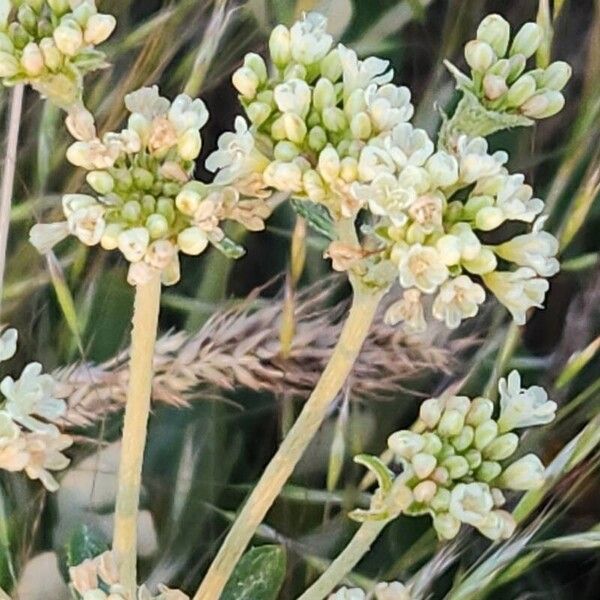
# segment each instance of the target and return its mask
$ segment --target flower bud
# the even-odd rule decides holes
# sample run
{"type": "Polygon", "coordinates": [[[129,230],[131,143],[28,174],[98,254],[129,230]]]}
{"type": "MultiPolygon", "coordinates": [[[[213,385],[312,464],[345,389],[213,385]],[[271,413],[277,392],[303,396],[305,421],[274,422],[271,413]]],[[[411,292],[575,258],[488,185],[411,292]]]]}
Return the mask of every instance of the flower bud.
{"type": "Polygon", "coordinates": [[[507,79],[510,82],[514,82],[523,72],[526,66],[527,60],[524,55],[520,54],[514,54],[509,59],[509,64],[510,68],[509,73],[507,79]]]}
{"type": "Polygon", "coordinates": [[[126,220],[132,223],[137,223],[141,217],[141,213],[142,211],[140,203],[134,200],[130,200],[123,205],[121,212],[122,217],[126,220]]]}
{"type": "Polygon", "coordinates": [[[311,169],[305,172],[302,177],[302,185],[309,199],[315,202],[320,202],[324,201],[326,197],[326,193],[323,180],[316,171],[311,169]]]}
{"type": "Polygon", "coordinates": [[[491,461],[483,461],[479,467],[476,472],[476,476],[478,480],[484,482],[488,483],[492,481],[498,477],[501,473],[502,469],[501,465],[497,462],[491,461]]]}
{"type": "Polygon", "coordinates": [[[490,420],[484,422],[477,426],[475,430],[474,444],[477,449],[481,450],[486,447],[489,443],[497,437],[498,433],[498,426],[495,420],[490,419],[490,420]]]}
{"type": "Polygon", "coordinates": [[[17,19],[21,24],[30,34],[34,35],[37,31],[37,16],[33,10],[29,5],[25,4],[21,4],[18,9],[17,14],[17,19]]]}
{"type": "Polygon", "coordinates": [[[247,53],[244,59],[244,66],[250,68],[257,76],[260,84],[264,84],[267,80],[267,69],[264,61],[262,57],[255,53],[247,53]]]}
{"type": "Polygon", "coordinates": [[[63,212],[67,218],[82,208],[96,205],[97,201],[94,197],[84,194],[65,194],[62,199],[63,212]]]}
{"type": "Polygon", "coordinates": [[[348,156],[341,160],[340,167],[340,177],[347,183],[352,183],[358,179],[358,162],[354,157],[348,156]]]}
{"type": "Polygon", "coordinates": [[[300,64],[290,64],[286,69],[284,75],[284,81],[295,80],[305,80],[307,76],[307,71],[305,66],[300,64]]]}
{"type": "Polygon", "coordinates": [[[529,75],[523,75],[512,84],[509,89],[507,95],[507,106],[512,107],[516,107],[520,106],[535,94],[536,88],[537,87],[534,78],[529,75]]]}
{"type": "Polygon", "coordinates": [[[441,440],[435,433],[431,432],[424,432],[421,436],[425,443],[422,450],[424,452],[435,456],[439,454],[442,449],[443,445],[441,440]]]}
{"type": "Polygon", "coordinates": [[[57,47],[62,53],[68,56],[74,56],[79,51],[83,44],[83,35],[81,30],[77,24],[73,21],[69,21],[58,26],[53,33],[53,37],[57,47]]]}
{"type": "Polygon", "coordinates": [[[471,448],[465,452],[464,456],[468,463],[471,469],[475,469],[480,466],[482,462],[482,458],[481,454],[477,449],[471,448]]]}
{"type": "Polygon", "coordinates": [[[31,37],[20,23],[14,22],[9,26],[8,32],[16,49],[23,49],[27,43],[31,42],[31,37]]]}
{"type": "Polygon", "coordinates": [[[539,458],[534,454],[528,454],[510,465],[505,469],[500,478],[499,482],[501,486],[511,489],[521,491],[536,489],[542,486],[544,482],[544,475],[545,469],[539,458]]]}
{"type": "Polygon", "coordinates": [[[465,476],[469,472],[470,468],[468,461],[464,457],[459,455],[455,455],[447,458],[442,462],[442,466],[447,469],[449,474],[450,478],[456,480],[461,478],[465,476]]]}
{"type": "Polygon", "coordinates": [[[342,75],[342,66],[338,50],[335,49],[330,52],[321,60],[320,67],[321,75],[333,82],[338,81],[342,75]]]}
{"type": "Polygon", "coordinates": [[[430,429],[434,429],[442,416],[443,404],[441,400],[437,398],[431,398],[424,401],[421,405],[419,412],[419,417],[430,429]]]}
{"type": "Polygon", "coordinates": [[[300,153],[300,149],[292,142],[285,140],[277,143],[274,149],[274,155],[275,159],[286,162],[290,162],[294,160],[300,153]]]}
{"type": "Polygon", "coordinates": [[[34,77],[40,75],[44,69],[44,61],[42,53],[38,45],[34,42],[30,42],[24,47],[21,59],[21,64],[28,75],[34,77]]]}
{"type": "Polygon", "coordinates": [[[174,222],[176,214],[175,213],[174,202],[169,198],[160,197],[158,201],[156,207],[156,212],[163,215],[171,225],[174,222]]]}
{"type": "Polygon", "coordinates": [[[320,78],[317,82],[314,89],[313,98],[313,103],[316,110],[320,112],[328,107],[335,106],[336,102],[336,92],[333,84],[328,78],[320,78]]]}
{"type": "Polygon", "coordinates": [[[323,123],[326,129],[335,133],[343,131],[347,126],[347,121],[343,111],[337,107],[328,107],[323,111],[322,116],[323,123]]]}
{"type": "Polygon", "coordinates": [[[261,102],[256,101],[249,104],[249,105],[246,109],[246,113],[249,119],[252,123],[258,127],[264,123],[269,117],[271,113],[271,107],[267,103],[261,102]]]}
{"type": "Polygon", "coordinates": [[[513,433],[507,433],[498,437],[487,445],[483,450],[483,454],[486,459],[496,461],[504,460],[512,455],[516,450],[519,443],[519,439],[517,435],[513,433]]]}
{"type": "Polygon", "coordinates": [[[106,250],[115,250],[118,246],[118,242],[119,236],[123,230],[123,226],[118,223],[113,223],[106,226],[102,235],[100,242],[101,247],[106,250]]]}
{"type": "Polygon", "coordinates": [[[107,171],[91,171],[86,175],[86,179],[89,185],[97,192],[102,195],[108,194],[113,191],[114,185],[114,179],[107,171]]]}
{"type": "Polygon", "coordinates": [[[291,61],[291,50],[290,33],[286,26],[278,25],[273,30],[270,36],[269,43],[269,49],[272,61],[278,68],[283,68],[291,61]]]}
{"type": "Polygon", "coordinates": [[[484,75],[483,84],[483,89],[486,97],[490,100],[496,100],[502,96],[508,91],[508,87],[504,78],[498,75],[488,74],[484,75]]]}
{"type": "Polygon", "coordinates": [[[6,52],[0,52],[0,77],[12,77],[17,74],[20,70],[20,66],[19,62],[13,55],[6,52]]]}
{"type": "Polygon", "coordinates": [[[312,151],[319,152],[326,146],[327,142],[327,135],[324,129],[320,126],[316,126],[311,128],[308,135],[308,145],[312,151]]]}
{"type": "Polygon", "coordinates": [[[136,262],[142,259],[145,253],[149,243],[149,233],[146,228],[142,227],[131,228],[120,233],[118,237],[118,247],[125,257],[125,258],[131,262],[136,262]]]}
{"type": "Polygon", "coordinates": [[[116,26],[116,19],[113,15],[105,14],[94,14],[89,17],[85,26],[84,35],[84,40],[86,44],[90,44],[97,45],[103,42],[110,37],[116,26]]]}
{"type": "Polygon", "coordinates": [[[462,414],[455,410],[445,410],[437,427],[437,429],[440,435],[446,437],[459,435],[464,425],[464,418],[462,414]]]}
{"type": "Polygon", "coordinates": [[[336,150],[330,144],[322,150],[322,151],[319,155],[317,169],[322,178],[327,182],[332,182],[338,178],[340,169],[340,159],[336,150]]]}
{"type": "Polygon", "coordinates": [[[433,481],[423,481],[416,485],[413,491],[414,500],[420,503],[427,504],[433,499],[436,494],[438,488],[433,481]]]}
{"type": "Polygon", "coordinates": [[[483,19],[477,30],[477,39],[490,45],[498,57],[503,57],[507,52],[510,35],[510,25],[503,17],[497,14],[490,14],[483,19]]]}
{"type": "Polygon", "coordinates": [[[563,107],[565,103],[565,99],[560,92],[553,90],[549,90],[533,96],[521,106],[521,111],[525,116],[538,119],[551,117],[560,111],[563,107]]]}
{"type": "Polygon", "coordinates": [[[303,118],[297,114],[288,112],[282,115],[282,122],[286,138],[291,141],[300,144],[304,141],[307,133],[307,127],[303,118]]]}
{"type": "Polygon", "coordinates": [[[202,145],[202,141],[200,131],[197,129],[189,129],[184,132],[184,134],[178,138],[178,153],[183,160],[190,161],[195,160],[199,155],[202,145]]]}
{"type": "Polygon", "coordinates": [[[76,0],[70,2],[72,11],[72,18],[83,28],[93,15],[97,14],[97,9],[95,5],[95,0],[91,2],[88,0],[76,0]]]}
{"type": "Polygon", "coordinates": [[[422,452],[415,454],[412,458],[411,463],[416,474],[421,479],[426,479],[433,471],[437,465],[437,461],[434,456],[422,452]]]}
{"type": "Polygon", "coordinates": [[[448,489],[442,488],[438,488],[434,497],[430,500],[430,505],[433,510],[437,512],[444,512],[448,510],[450,505],[451,493],[448,489]]]}
{"type": "Polygon", "coordinates": [[[399,457],[407,459],[411,459],[414,455],[418,453],[423,449],[425,442],[421,435],[405,430],[395,432],[388,437],[388,447],[399,457]]]}
{"type": "Polygon", "coordinates": [[[433,527],[442,539],[450,540],[456,537],[460,529],[461,523],[457,518],[447,513],[442,513],[434,515],[433,519],[433,527]]]}
{"type": "Polygon", "coordinates": [[[275,188],[281,191],[290,192],[299,192],[302,188],[303,174],[299,165],[294,162],[289,162],[275,161],[270,163],[263,173],[263,178],[266,184],[275,188]]]}
{"type": "Polygon", "coordinates": [[[543,38],[543,32],[541,27],[535,23],[531,22],[524,24],[513,39],[510,51],[510,55],[521,54],[528,58],[534,54],[538,48],[543,38]]]}
{"type": "Polygon", "coordinates": [[[168,233],[169,229],[169,225],[166,219],[163,215],[157,214],[152,214],[146,219],[145,226],[149,233],[151,239],[158,239],[164,236],[168,233]]]}
{"type": "Polygon", "coordinates": [[[485,42],[476,40],[472,40],[465,45],[464,53],[467,64],[476,72],[483,73],[489,69],[495,61],[496,57],[491,46],[485,42]]]}
{"type": "Polygon", "coordinates": [[[55,15],[60,16],[64,15],[65,13],[69,11],[69,0],[47,0],[47,3],[55,15]]]}
{"type": "Polygon", "coordinates": [[[474,430],[472,426],[465,425],[459,435],[452,438],[450,441],[457,451],[461,452],[467,449],[472,443],[474,439],[474,430]]]}
{"type": "Polygon", "coordinates": [[[355,138],[363,140],[367,140],[371,136],[372,132],[372,127],[371,120],[367,113],[364,112],[360,112],[353,117],[350,124],[350,128],[352,133],[355,138]]]}
{"type": "Polygon", "coordinates": [[[258,77],[254,71],[248,67],[241,67],[235,71],[232,77],[232,83],[239,93],[246,99],[253,99],[256,95],[260,82],[258,77]]]}
{"type": "Polygon", "coordinates": [[[63,56],[56,46],[53,38],[48,37],[41,40],[39,44],[46,67],[51,71],[55,71],[59,70],[62,64],[63,56]]]}
{"type": "Polygon", "coordinates": [[[550,64],[545,70],[541,79],[542,86],[551,90],[561,91],[572,76],[572,69],[570,65],[563,61],[557,61],[550,64]]]}
{"type": "Polygon", "coordinates": [[[190,189],[184,189],[175,197],[175,203],[178,210],[184,214],[190,216],[194,215],[199,206],[202,199],[201,195],[190,189]]]}
{"type": "Polygon", "coordinates": [[[182,252],[189,255],[198,255],[204,251],[208,244],[208,239],[205,232],[197,227],[191,227],[186,229],[185,229],[179,233],[177,240],[178,245],[182,252]]]}
{"type": "Polygon", "coordinates": [[[475,227],[483,231],[490,231],[496,228],[503,223],[505,219],[503,211],[499,208],[494,206],[488,206],[480,209],[477,213],[475,219],[475,227]]]}

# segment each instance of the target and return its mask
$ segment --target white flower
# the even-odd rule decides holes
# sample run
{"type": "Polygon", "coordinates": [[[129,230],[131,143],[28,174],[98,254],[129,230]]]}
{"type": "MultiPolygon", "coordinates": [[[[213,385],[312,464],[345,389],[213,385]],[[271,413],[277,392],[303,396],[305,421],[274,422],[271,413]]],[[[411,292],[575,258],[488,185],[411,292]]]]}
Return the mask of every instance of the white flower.
{"type": "Polygon", "coordinates": [[[485,536],[494,541],[502,539],[507,539],[511,537],[516,527],[516,522],[513,516],[508,512],[504,510],[493,510],[488,515],[481,525],[478,526],[478,530],[485,536]]]}
{"type": "Polygon", "coordinates": [[[409,289],[404,291],[402,299],[393,303],[387,310],[384,318],[386,324],[393,325],[402,322],[407,330],[411,332],[418,333],[425,331],[427,327],[424,315],[424,310],[421,301],[421,293],[415,289],[409,289]]]}
{"type": "Polygon", "coordinates": [[[0,362],[5,361],[13,357],[16,351],[17,345],[18,334],[17,330],[13,328],[5,329],[0,336],[0,362]]]}
{"type": "Polygon", "coordinates": [[[466,135],[458,137],[457,146],[457,154],[459,162],[459,168],[460,178],[462,182],[469,184],[474,182],[481,178],[495,175],[500,172],[504,163],[508,161],[508,156],[506,152],[500,151],[496,152],[492,155],[488,155],[488,146],[487,141],[483,138],[470,138],[466,135]]]}
{"type": "Polygon", "coordinates": [[[352,194],[364,204],[368,203],[369,208],[373,214],[389,218],[395,226],[403,226],[407,220],[407,210],[411,204],[416,198],[416,194],[414,190],[400,185],[396,177],[388,173],[383,173],[375,177],[376,178],[368,185],[362,185],[358,183],[354,183],[351,188],[352,194]]]}
{"type": "Polygon", "coordinates": [[[338,49],[339,56],[342,64],[343,74],[344,98],[349,97],[352,92],[357,89],[362,89],[366,90],[371,84],[383,85],[390,82],[393,77],[393,71],[388,69],[389,65],[389,61],[374,57],[370,57],[363,61],[358,60],[356,53],[351,49],[339,44],[338,49]]]}
{"type": "Polygon", "coordinates": [[[158,85],[150,87],[145,87],[135,91],[125,96],[125,105],[129,112],[141,114],[142,116],[151,121],[157,117],[166,115],[170,107],[170,101],[166,98],[160,96],[158,85]]]}
{"type": "Polygon", "coordinates": [[[430,175],[432,187],[448,187],[453,185],[457,182],[459,177],[458,168],[458,163],[455,157],[443,151],[438,151],[429,158],[425,166],[430,175]]]}
{"type": "Polygon", "coordinates": [[[526,267],[522,267],[513,272],[497,271],[482,275],[483,280],[486,285],[509,311],[518,325],[523,325],[526,320],[526,311],[532,307],[542,307],[545,295],[549,287],[548,281],[537,277],[535,271],[526,267]]]}
{"type": "Polygon", "coordinates": [[[87,170],[102,169],[108,169],[112,167],[119,156],[122,147],[115,144],[107,146],[98,139],[88,141],[78,141],[69,146],[66,153],[67,160],[76,166],[81,167],[87,170]]]}
{"type": "Polygon", "coordinates": [[[500,396],[500,416],[498,420],[499,430],[505,432],[515,429],[550,423],[554,419],[557,406],[555,402],[549,400],[546,392],[541,386],[532,386],[526,389],[522,389],[520,374],[514,369],[506,378],[501,378],[498,385],[500,396]]]}
{"type": "Polygon", "coordinates": [[[449,512],[453,516],[462,522],[477,527],[481,526],[494,506],[493,498],[488,485],[479,482],[469,483],[470,484],[459,483],[452,489],[449,512]]]}
{"type": "Polygon", "coordinates": [[[168,118],[175,126],[178,133],[182,133],[190,129],[195,130],[199,130],[205,125],[208,120],[209,114],[205,104],[200,98],[193,99],[185,94],[180,94],[175,98],[170,107],[168,113],[168,118]]]}
{"type": "Polygon", "coordinates": [[[98,204],[83,207],[70,214],[67,218],[70,232],[74,235],[84,244],[90,246],[98,244],[104,232],[106,224],[104,218],[105,208],[98,204]]]}
{"type": "Polygon", "coordinates": [[[238,178],[251,173],[262,173],[270,161],[255,148],[254,135],[248,130],[248,126],[243,117],[238,116],[235,120],[235,132],[225,132],[218,139],[218,150],[214,151],[206,160],[205,167],[212,172],[219,171],[213,181],[217,184],[227,184],[238,178]]]}
{"type": "Polygon", "coordinates": [[[560,268],[559,261],[555,258],[559,248],[558,240],[552,234],[541,230],[545,219],[539,219],[534,223],[533,232],[515,237],[508,241],[495,247],[495,252],[503,258],[524,267],[530,267],[535,270],[538,275],[549,277],[557,273],[560,268]]]}
{"type": "Polygon", "coordinates": [[[440,256],[435,248],[418,244],[414,244],[406,250],[401,251],[399,265],[400,284],[405,288],[416,287],[424,293],[431,293],[448,278],[449,273],[447,268],[443,263],[440,256]]]}
{"type": "Polygon", "coordinates": [[[391,129],[396,125],[409,120],[413,116],[414,109],[410,101],[411,95],[409,89],[405,87],[399,87],[389,83],[378,88],[377,84],[372,84],[365,90],[365,97],[368,113],[375,128],[379,131],[386,131],[391,129]]]}
{"type": "Polygon", "coordinates": [[[475,283],[467,275],[461,275],[453,279],[449,280],[442,285],[432,307],[433,316],[437,319],[446,323],[447,327],[453,329],[458,327],[461,321],[466,318],[475,316],[478,311],[479,305],[483,303],[485,299],[485,291],[481,286],[475,283]]]}
{"type": "Polygon", "coordinates": [[[400,459],[411,459],[425,447],[425,440],[420,434],[407,430],[401,430],[395,432],[390,435],[387,442],[390,450],[400,459]]]}
{"type": "Polygon", "coordinates": [[[140,261],[144,256],[149,243],[149,233],[147,229],[143,227],[137,227],[121,232],[118,237],[118,247],[128,261],[133,262],[140,261]]]}
{"type": "Polygon", "coordinates": [[[396,581],[390,583],[382,582],[378,583],[375,587],[375,594],[376,600],[411,600],[411,596],[407,587],[400,582],[396,581]]]}
{"type": "Polygon", "coordinates": [[[349,588],[343,587],[338,589],[336,593],[332,594],[328,597],[328,600],[365,600],[366,596],[364,591],[358,588],[349,588]]]}
{"type": "Polygon", "coordinates": [[[57,421],[64,413],[66,409],[65,401],[54,397],[56,384],[51,375],[42,373],[42,367],[40,363],[35,362],[28,364],[23,370],[20,377],[16,382],[11,376],[5,377],[0,384],[0,390],[6,399],[3,409],[9,414],[14,421],[33,431],[47,433],[57,433],[57,427],[51,423],[57,421]],[[41,421],[34,416],[42,417],[46,422],[41,421]]]}
{"type": "Polygon", "coordinates": [[[41,254],[45,254],[51,251],[54,246],[66,238],[70,233],[68,222],[63,221],[61,222],[42,224],[37,224],[32,227],[29,233],[29,241],[41,254]]]}
{"type": "Polygon", "coordinates": [[[85,26],[84,35],[84,41],[88,44],[92,44],[96,45],[100,44],[110,37],[116,26],[117,21],[113,15],[99,13],[90,16],[85,26]]]}
{"type": "Polygon", "coordinates": [[[374,145],[370,145],[363,148],[360,154],[358,164],[358,172],[359,180],[363,182],[371,182],[379,175],[383,173],[394,173],[396,169],[394,161],[388,152],[384,149],[374,145]]]}
{"type": "Polygon", "coordinates": [[[524,456],[510,465],[504,470],[499,479],[499,484],[503,487],[515,490],[522,491],[537,489],[543,485],[544,479],[545,467],[539,458],[534,454],[529,454],[524,456]]]}
{"type": "Polygon", "coordinates": [[[266,184],[280,191],[289,192],[300,192],[302,189],[302,169],[294,162],[273,161],[264,171],[263,177],[266,184]]]}
{"type": "Polygon", "coordinates": [[[79,141],[90,141],[96,138],[96,130],[94,117],[83,105],[77,105],[70,108],[65,123],[69,131],[74,138],[79,141]]]}
{"type": "Polygon", "coordinates": [[[28,462],[24,469],[27,476],[31,479],[39,479],[48,491],[55,492],[59,486],[56,480],[49,471],[61,470],[67,467],[71,461],[61,452],[72,445],[73,439],[68,435],[29,434],[25,437],[26,443],[26,451],[28,454],[28,462]]]}
{"type": "Polygon", "coordinates": [[[291,79],[276,86],[274,90],[274,99],[279,110],[283,113],[291,112],[303,118],[307,116],[311,103],[311,89],[305,81],[300,79],[291,79]]]}
{"type": "Polygon", "coordinates": [[[398,168],[403,168],[408,165],[423,166],[434,150],[434,145],[425,130],[421,129],[416,129],[409,123],[399,123],[393,129],[390,135],[385,138],[383,142],[383,146],[389,154],[398,168]]]}
{"type": "Polygon", "coordinates": [[[331,48],[333,41],[333,37],[326,32],[327,20],[324,16],[316,12],[310,12],[305,14],[303,19],[295,23],[290,30],[290,46],[292,58],[296,61],[306,65],[310,65],[324,58],[331,48]]]}
{"type": "Polygon", "coordinates": [[[424,233],[429,234],[442,228],[442,222],[444,203],[443,197],[438,193],[432,193],[420,196],[415,200],[411,202],[408,213],[412,220],[417,224],[424,233]]]}
{"type": "Polygon", "coordinates": [[[25,440],[21,433],[20,429],[8,414],[4,411],[0,411],[0,468],[12,472],[21,471],[27,464],[29,457],[25,449],[25,440]]]}

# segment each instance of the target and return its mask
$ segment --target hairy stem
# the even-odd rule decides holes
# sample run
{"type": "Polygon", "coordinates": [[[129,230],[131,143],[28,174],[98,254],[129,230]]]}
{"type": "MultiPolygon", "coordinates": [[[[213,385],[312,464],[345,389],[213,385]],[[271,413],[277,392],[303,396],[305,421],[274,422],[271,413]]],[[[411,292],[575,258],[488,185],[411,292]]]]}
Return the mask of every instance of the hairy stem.
{"type": "Polygon", "coordinates": [[[0,302],[2,298],[4,276],[11,208],[11,203],[13,192],[19,134],[22,110],[24,86],[20,84],[13,88],[9,113],[7,123],[7,129],[6,150],[2,176],[2,181],[0,193],[0,302]]]}
{"type": "Polygon", "coordinates": [[[143,458],[147,432],[153,371],[153,358],[157,332],[161,285],[160,275],[158,271],[147,284],[136,286],[134,306],[130,364],[130,374],[125,411],[113,538],[113,546],[119,566],[121,582],[131,599],[136,597],[137,519],[139,504],[143,458]]]}
{"type": "Polygon", "coordinates": [[[297,600],[323,600],[346,576],[360,561],[369,550],[389,521],[389,519],[377,521],[366,521],[360,527],[346,547],[335,559],[321,576],[300,596],[297,600]]]}
{"type": "Polygon", "coordinates": [[[272,505],[326,416],[328,409],[348,377],[372,323],[381,295],[377,293],[369,293],[356,290],[351,308],[334,351],[318,383],[299,416],[255,487],[234,523],[193,600],[217,600],[241,555],[272,505]]]}

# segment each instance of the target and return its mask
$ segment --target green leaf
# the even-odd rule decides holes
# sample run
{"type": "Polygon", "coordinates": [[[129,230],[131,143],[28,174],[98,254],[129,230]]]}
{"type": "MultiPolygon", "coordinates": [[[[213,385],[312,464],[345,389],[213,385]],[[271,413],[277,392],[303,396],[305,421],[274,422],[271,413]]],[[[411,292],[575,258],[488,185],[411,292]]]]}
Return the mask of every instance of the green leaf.
{"type": "Polygon", "coordinates": [[[68,568],[82,563],[84,560],[93,558],[101,554],[109,549],[108,542],[103,534],[86,524],[80,524],[74,531],[66,544],[61,551],[59,564],[61,572],[68,582],[68,568]]]}
{"type": "Polygon", "coordinates": [[[281,546],[269,545],[264,545],[249,550],[241,559],[221,596],[221,600],[276,600],[285,576],[286,560],[285,552],[281,546]]]}
{"type": "Polygon", "coordinates": [[[227,257],[233,259],[238,259],[245,255],[246,251],[244,247],[238,244],[228,237],[224,237],[224,238],[218,241],[212,241],[213,246],[219,250],[223,254],[227,257]]]}
{"type": "Polygon", "coordinates": [[[311,228],[331,240],[335,239],[333,222],[326,208],[320,205],[310,201],[291,199],[291,205],[298,215],[305,218],[311,228]]]}

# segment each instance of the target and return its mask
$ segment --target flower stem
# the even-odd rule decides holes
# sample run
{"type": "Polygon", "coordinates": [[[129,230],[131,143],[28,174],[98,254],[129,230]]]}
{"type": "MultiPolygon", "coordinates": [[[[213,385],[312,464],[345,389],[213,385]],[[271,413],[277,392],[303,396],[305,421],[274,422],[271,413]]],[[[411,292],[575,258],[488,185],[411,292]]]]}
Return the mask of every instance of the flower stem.
{"type": "Polygon", "coordinates": [[[125,411],[113,538],[113,547],[118,561],[121,583],[131,598],[136,597],[137,520],[139,504],[143,458],[147,432],[153,371],[153,360],[157,331],[161,287],[160,274],[158,270],[148,283],[136,287],[134,306],[130,364],[130,374],[125,411]]]}
{"type": "Polygon", "coordinates": [[[7,124],[8,134],[7,132],[6,150],[2,176],[2,182],[0,192],[0,302],[2,298],[4,276],[11,208],[11,203],[13,192],[19,134],[23,101],[24,86],[20,84],[14,87],[11,96],[11,102],[7,124]]]}
{"type": "Polygon", "coordinates": [[[236,564],[259,526],[326,416],[328,409],[348,377],[368,333],[381,297],[381,293],[371,293],[357,289],[349,313],[334,351],[318,383],[297,419],[256,485],[233,525],[195,596],[193,600],[214,600],[218,599],[236,564]]]}
{"type": "Polygon", "coordinates": [[[369,550],[389,521],[389,519],[377,521],[365,521],[360,527],[346,547],[333,561],[322,575],[300,596],[297,600],[323,600],[346,576],[360,561],[369,550]]]}

